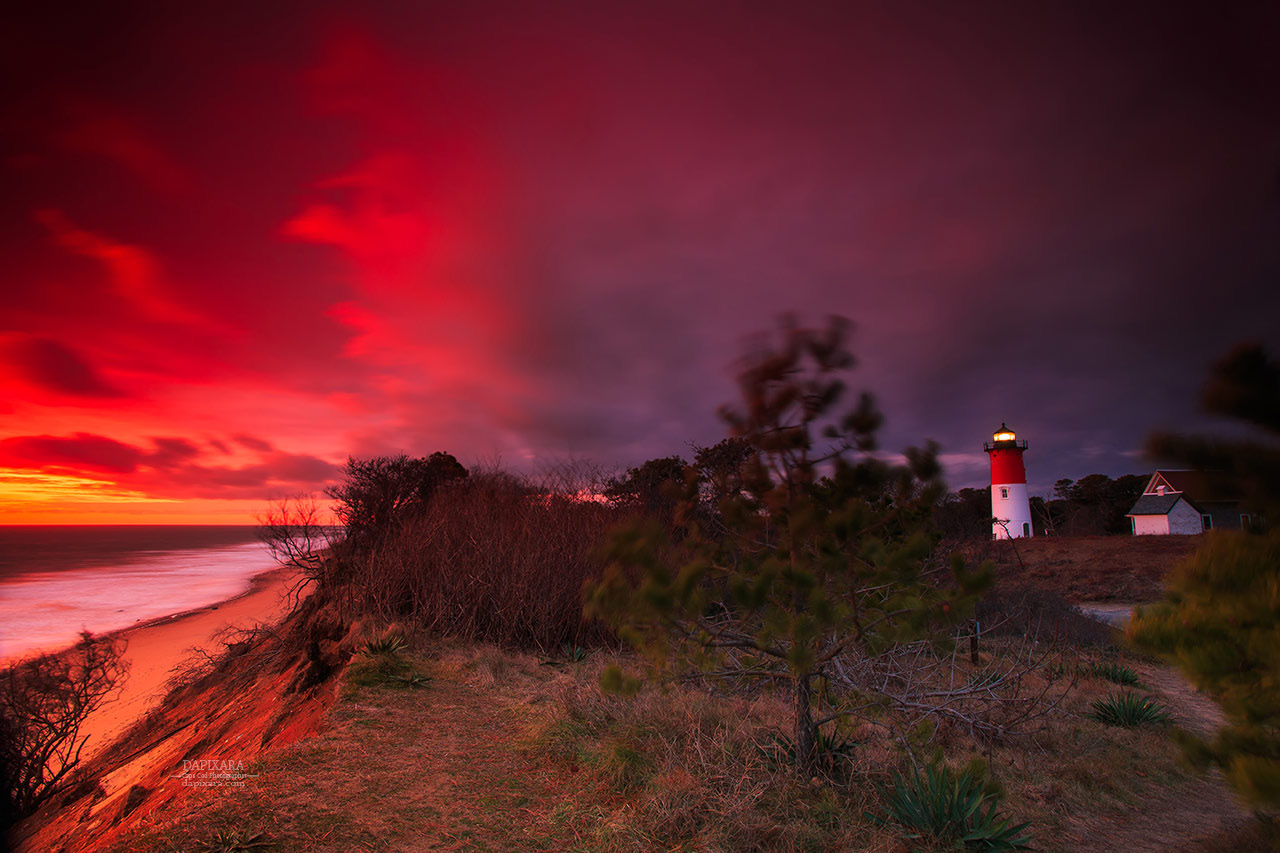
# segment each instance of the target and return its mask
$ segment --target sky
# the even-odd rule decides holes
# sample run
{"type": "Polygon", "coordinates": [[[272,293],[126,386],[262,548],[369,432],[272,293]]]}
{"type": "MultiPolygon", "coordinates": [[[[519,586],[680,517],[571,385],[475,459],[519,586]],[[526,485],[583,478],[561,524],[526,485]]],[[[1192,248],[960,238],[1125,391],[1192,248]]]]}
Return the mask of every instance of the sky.
{"type": "Polygon", "coordinates": [[[852,389],[873,391],[887,418],[880,440],[887,451],[938,440],[952,487],[988,482],[982,443],[1004,421],[1026,439],[1030,492],[1046,494],[1058,478],[1151,471],[1141,445],[1152,428],[1215,429],[1195,408],[1208,365],[1238,341],[1257,340],[1280,352],[1280,5],[1060,3],[480,2],[115,4],[70,13],[55,4],[25,4],[0,33],[0,523],[251,523],[274,497],[314,492],[335,481],[347,457],[449,451],[461,461],[532,471],[570,458],[623,467],[723,438],[716,407],[735,398],[734,366],[752,333],[772,328],[785,311],[812,325],[835,313],[854,322],[852,389]]]}

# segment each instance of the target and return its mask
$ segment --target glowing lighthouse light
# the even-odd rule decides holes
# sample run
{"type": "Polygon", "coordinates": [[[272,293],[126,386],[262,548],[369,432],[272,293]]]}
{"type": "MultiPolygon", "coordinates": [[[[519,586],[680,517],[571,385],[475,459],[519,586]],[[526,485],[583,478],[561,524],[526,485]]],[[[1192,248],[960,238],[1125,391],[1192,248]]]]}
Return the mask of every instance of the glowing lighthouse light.
{"type": "Polygon", "coordinates": [[[1025,440],[1018,440],[1015,433],[1003,423],[994,434],[992,441],[984,443],[984,448],[989,454],[991,465],[992,534],[995,539],[1032,537],[1033,530],[1022,455],[1029,445],[1025,440]]]}

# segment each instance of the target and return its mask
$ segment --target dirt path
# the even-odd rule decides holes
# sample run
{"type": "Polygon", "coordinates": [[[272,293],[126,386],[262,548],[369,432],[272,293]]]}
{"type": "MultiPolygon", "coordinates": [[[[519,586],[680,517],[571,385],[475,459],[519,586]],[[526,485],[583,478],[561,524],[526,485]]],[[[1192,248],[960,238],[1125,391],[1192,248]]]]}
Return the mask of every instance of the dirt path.
{"type": "MultiPolygon", "coordinates": [[[[1212,769],[1196,780],[1190,788],[1175,792],[1154,782],[1139,787],[1139,797],[1128,820],[1100,820],[1095,816],[1083,815],[1068,823],[1068,832],[1061,849],[1075,851],[1147,851],[1157,852],[1217,849],[1220,844],[1213,841],[1252,823],[1253,816],[1237,799],[1220,771],[1212,769]]],[[[1176,669],[1165,665],[1136,663],[1131,666],[1138,674],[1145,691],[1157,695],[1169,709],[1175,725],[1202,737],[1211,737],[1225,721],[1225,715],[1213,700],[1193,688],[1176,669]]]]}

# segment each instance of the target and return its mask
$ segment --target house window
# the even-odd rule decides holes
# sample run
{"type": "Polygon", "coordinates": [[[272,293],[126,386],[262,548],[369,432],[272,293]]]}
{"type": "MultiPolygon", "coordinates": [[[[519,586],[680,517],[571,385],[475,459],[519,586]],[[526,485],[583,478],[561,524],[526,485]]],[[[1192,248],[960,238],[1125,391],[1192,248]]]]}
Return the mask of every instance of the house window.
{"type": "Polygon", "coordinates": [[[1202,525],[1204,531],[1208,531],[1212,529],[1212,516],[1208,514],[1202,514],[1202,525]]]}
{"type": "Polygon", "coordinates": [[[1251,525],[1251,516],[1248,514],[1240,514],[1240,521],[1241,529],[1248,529],[1251,525]]]}
{"type": "Polygon", "coordinates": [[[1009,495],[1007,488],[1001,487],[1001,499],[1007,499],[1009,495]]]}
{"type": "Polygon", "coordinates": [[[1031,528],[1029,523],[1024,522],[1022,526],[1023,528],[1023,537],[1031,537],[1031,528]]]}

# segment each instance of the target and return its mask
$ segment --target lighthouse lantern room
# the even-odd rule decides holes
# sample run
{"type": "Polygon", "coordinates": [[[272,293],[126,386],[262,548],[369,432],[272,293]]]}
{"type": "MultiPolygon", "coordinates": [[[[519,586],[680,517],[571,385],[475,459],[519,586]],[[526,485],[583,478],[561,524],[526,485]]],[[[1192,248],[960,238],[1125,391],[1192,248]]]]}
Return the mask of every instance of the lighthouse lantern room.
{"type": "Polygon", "coordinates": [[[983,444],[989,455],[991,464],[991,501],[993,522],[992,527],[993,539],[1032,537],[1033,529],[1026,483],[1025,469],[1022,456],[1028,445],[1026,440],[1018,440],[1015,433],[1003,423],[993,435],[993,440],[983,444]]]}

